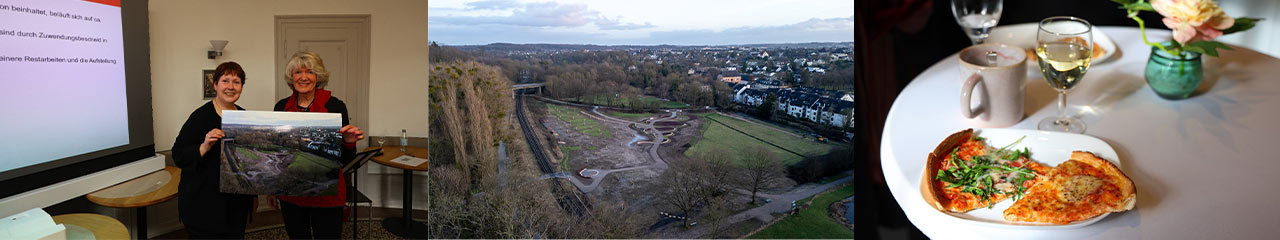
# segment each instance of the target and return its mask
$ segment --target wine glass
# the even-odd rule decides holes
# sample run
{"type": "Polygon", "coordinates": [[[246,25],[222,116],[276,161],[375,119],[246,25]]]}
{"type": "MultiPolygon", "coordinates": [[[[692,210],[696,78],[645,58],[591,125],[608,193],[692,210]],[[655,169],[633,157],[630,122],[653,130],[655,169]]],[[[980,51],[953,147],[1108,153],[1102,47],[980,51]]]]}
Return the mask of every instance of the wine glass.
{"type": "Polygon", "coordinates": [[[379,147],[383,147],[386,141],[385,135],[380,137],[375,137],[379,147]]]}
{"type": "Polygon", "coordinates": [[[1047,118],[1039,122],[1038,129],[1052,131],[1082,133],[1086,130],[1086,124],[1078,118],[1071,117],[1066,114],[1066,92],[1075,86],[1086,73],[1090,63],[1093,44],[1092,33],[1092,25],[1086,20],[1074,17],[1064,16],[1045,18],[1038,26],[1036,54],[1041,71],[1048,84],[1059,93],[1058,116],[1047,118]]]}
{"type": "Polygon", "coordinates": [[[1001,15],[1002,9],[1002,0],[951,0],[952,11],[957,21],[973,43],[975,45],[984,43],[989,34],[989,30],[996,26],[1001,15]]]}

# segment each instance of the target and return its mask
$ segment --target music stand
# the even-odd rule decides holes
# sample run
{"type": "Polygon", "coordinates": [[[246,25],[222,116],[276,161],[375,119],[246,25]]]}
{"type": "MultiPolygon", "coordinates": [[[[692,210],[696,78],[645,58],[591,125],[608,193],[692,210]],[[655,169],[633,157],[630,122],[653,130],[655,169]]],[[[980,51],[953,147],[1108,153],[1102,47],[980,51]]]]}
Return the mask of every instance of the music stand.
{"type": "Polygon", "coordinates": [[[356,205],[360,202],[366,202],[370,203],[370,219],[372,212],[372,204],[371,200],[357,189],[358,184],[356,171],[367,162],[380,153],[382,149],[375,149],[355,154],[352,160],[346,164],[340,169],[342,174],[346,175],[350,173],[351,184],[348,190],[347,202],[353,203],[350,215],[352,219],[352,239],[356,239],[357,237],[359,223],[356,220],[356,205]]]}
{"type": "Polygon", "coordinates": [[[378,153],[383,149],[375,149],[371,150],[362,152],[355,154],[352,160],[346,164],[341,168],[341,173],[346,174],[353,173],[354,171],[362,166],[374,157],[378,153]]]}

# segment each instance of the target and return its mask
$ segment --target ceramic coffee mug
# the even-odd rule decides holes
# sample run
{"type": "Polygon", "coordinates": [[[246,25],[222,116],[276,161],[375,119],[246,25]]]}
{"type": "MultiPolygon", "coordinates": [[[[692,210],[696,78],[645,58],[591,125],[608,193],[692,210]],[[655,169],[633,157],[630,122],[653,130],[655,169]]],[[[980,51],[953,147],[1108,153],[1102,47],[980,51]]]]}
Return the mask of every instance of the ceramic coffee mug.
{"type": "Polygon", "coordinates": [[[982,127],[1007,127],[1017,123],[1024,117],[1025,112],[1024,108],[1026,87],[1026,53],[1022,48],[995,43],[990,43],[971,46],[963,50],[958,54],[961,77],[965,81],[961,90],[962,115],[970,120],[971,125],[976,125],[982,127]],[[973,101],[979,102],[973,105],[973,101]]]}

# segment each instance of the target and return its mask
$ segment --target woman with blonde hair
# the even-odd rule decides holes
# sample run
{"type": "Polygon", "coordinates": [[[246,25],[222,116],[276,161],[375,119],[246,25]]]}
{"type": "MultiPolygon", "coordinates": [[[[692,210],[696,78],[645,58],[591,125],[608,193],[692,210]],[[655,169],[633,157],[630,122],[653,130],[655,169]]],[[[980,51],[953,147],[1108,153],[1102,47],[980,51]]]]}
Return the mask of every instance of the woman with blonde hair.
{"type": "MultiPolygon", "coordinates": [[[[343,145],[340,159],[344,164],[354,158],[356,142],[365,138],[365,133],[357,127],[349,124],[348,111],[344,102],[333,96],[331,92],[323,89],[329,81],[329,75],[320,56],[312,52],[305,51],[294,54],[286,65],[284,75],[289,87],[293,90],[292,96],[278,101],[274,108],[275,111],[302,112],[340,113],[343,126],[340,130],[343,138],[343,145]]],[[[346,190],[345,178],[339,173],[339,183],[337,195],[329,196],[278,196],[286,230],[291,239],[337,239],[341,236],[343,208],[345,204],[346,190]]]]}

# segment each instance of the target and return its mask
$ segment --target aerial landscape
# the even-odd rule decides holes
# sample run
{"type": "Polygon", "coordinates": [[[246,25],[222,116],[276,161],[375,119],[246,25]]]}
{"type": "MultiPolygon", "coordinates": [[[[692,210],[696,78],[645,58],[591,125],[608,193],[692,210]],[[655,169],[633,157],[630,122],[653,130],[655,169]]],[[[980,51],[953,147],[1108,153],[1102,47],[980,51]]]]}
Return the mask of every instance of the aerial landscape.
{"type": "MultiPolygon", "coordinates": [[[[696,40],[688,42],[650,38],[618,43],[603,39],[586,43],[554,39],[505,39],[499,34],[477,39],[451,38],[449,33],[470,36],[455,27],[476,24],[512,28],[491,16],[469,16],[467,11],[491,9],[512,11],[511,19],[547,8],[593,12],[588,4],[571,2],[525,3],[514,1],[481,1],[433,5],[429,29],[433,38],[429,51],[431,74],[431,175],[428,234],[437,238],[852,238],[853,77],[852,9],[828,19],[806,17],[797,24],[757,28],[735,28],[721,33],[810,31],[792,38],[741,40],[726,42],[696,40]],[[823,30],[810,25],[839,26],[823,30]],[[812,37],[826,34],[838,37],[812,37]]],[[[600,16],[585,27],[651,29],[662,28],[652,23],[631,23],[600,16]]]]}
{"type": "Polygon", "coordinates": [[[248,111],[226,111],[222,129],[226,135],[223,140],[220,188],[222,192],[248,194],[296,196],[313,196],[337,194],[337,170],[342,166],[338,159],[341,153],[340,114],[291,113],[248,111]]]}

